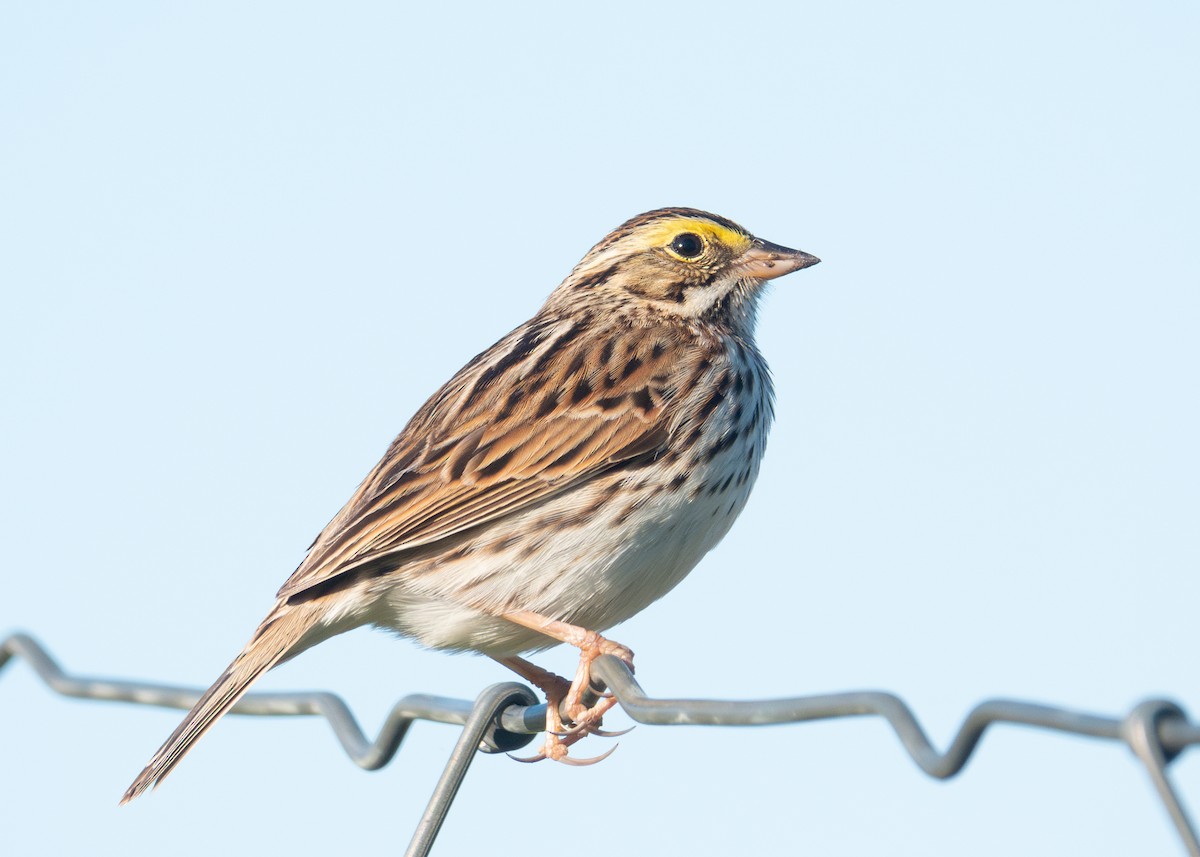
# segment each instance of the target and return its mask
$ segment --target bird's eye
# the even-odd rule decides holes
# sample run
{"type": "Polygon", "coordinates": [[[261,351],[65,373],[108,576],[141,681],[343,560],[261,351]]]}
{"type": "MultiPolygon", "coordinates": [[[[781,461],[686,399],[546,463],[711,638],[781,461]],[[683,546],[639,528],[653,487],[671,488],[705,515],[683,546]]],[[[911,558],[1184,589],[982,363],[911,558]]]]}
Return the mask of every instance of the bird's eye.
{"type": "Polygon", "coordinates": [[[678,235],[671,241],[670,248],[674,253],[681,257],[689,259],[698,257],[703,252],[703,242],[701,238],[694,233],[687,232],[678,235]]]}

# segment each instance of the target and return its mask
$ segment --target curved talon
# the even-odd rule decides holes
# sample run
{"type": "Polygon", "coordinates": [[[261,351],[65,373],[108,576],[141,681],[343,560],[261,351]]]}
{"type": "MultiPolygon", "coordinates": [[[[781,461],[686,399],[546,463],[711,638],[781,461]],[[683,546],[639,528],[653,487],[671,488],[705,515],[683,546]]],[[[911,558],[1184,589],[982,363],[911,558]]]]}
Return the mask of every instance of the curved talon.
{"type": "Polygon", "coordinates": [[[628,734],[636,728],[636,724],[623,730],[613,731],[598,729],[593,730],[590,734],[605,738],[616,738],[628,734]]]}
{"type": "Polygon", "coordinates": [[[559,730],[548,733],[553,735],[561,740],[572,739],[572,743],[589,734],[593,734],[591,729],[588,728],[588,723],[584,723],[566,726],[559,730]]]}
{"type": "Polygon", "coordinates": [[[522,763],[534,763],[542,761],[548,758],[544,755],[537,755],[530,757],[518,757],[511,753],[506,753],[507,756],[514,761],[522,763]]]}
{"type": "Polygon", "coordinates": [[[553,733],[561,739],[576,736],[595,735],[607,738],[613,738],[622,736],[636,729],[636,724],[625,729],[613,731],[601,729],[596,726],[592,726],[587,720],[580,723],[566,728],[562,731],[553,733]]]}
{"type": "Polygon", "coordinates": [[[556,760],[564,764],[575,766],[586,766],[595,764],[602,761],[611,755],[619,746],[619,744],[614,746],[604,753],[595,757],[582,759],[566,756],[556,760]]]}

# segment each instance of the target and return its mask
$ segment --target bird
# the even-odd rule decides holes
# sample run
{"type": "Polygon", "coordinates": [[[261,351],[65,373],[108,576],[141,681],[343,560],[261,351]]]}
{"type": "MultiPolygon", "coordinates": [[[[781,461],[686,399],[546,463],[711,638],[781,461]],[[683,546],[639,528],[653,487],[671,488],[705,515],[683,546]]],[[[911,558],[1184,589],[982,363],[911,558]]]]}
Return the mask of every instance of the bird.
{"type": "Polygon", "coordinates": [[[632,667],[633,653],[600,633],[630,618],[674,588],[726,533],[745,505],[759,471],[775,404],[771,375],[754,339],[757,310],[768,281],[818,263],[818,257],[760,239],[730,220],[695,208],[653,210],[628,219],[588,251],[534,316],[471,360],[418,410],[343,507],[316,538],[245,647],[192,708],[123,795],[122,805],[160,782],[266,670],[333,636],[365,624],[389,630],[431,649],[484,653],[529,680],[548,696],[545,744],[532,760],[590,763],[570,756],[569,747],[586,734],[599,733],[602,716],[615,702],[610,694],[589,693],[591,664],[601,655],[614,654],[632,667]],[[521,657],[562,643],[580,649],[579,665],[571,681],[540,668],[521,657]]]}

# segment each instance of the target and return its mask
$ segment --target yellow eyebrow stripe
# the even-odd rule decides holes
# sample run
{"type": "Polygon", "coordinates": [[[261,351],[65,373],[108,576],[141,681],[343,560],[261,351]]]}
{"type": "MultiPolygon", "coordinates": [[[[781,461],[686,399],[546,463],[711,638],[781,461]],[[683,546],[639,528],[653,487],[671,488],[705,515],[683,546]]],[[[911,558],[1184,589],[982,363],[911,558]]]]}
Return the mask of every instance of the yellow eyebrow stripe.
{"type": "Polygon", "coordinates": [[[701,219],[681,217],[660,221],[647,226],[639,236],[644,242],[643,247],[647,248],[667,245],[676,235],[687,232],[692,232],[731,249],[737,255],[750,247],[751,238],[735,230],[701,219]]]}

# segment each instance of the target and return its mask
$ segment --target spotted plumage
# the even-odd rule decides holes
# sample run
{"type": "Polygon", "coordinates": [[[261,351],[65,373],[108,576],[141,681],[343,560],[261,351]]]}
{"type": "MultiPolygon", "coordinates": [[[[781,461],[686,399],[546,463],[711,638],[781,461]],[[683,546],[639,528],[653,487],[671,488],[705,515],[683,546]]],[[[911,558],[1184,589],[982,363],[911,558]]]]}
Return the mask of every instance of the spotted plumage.
{"type": "Polygon", "coordinates": [[[553,701],[543,756],[566,760],[568,740],[560,739],[559,701],[571,712],[579,735],[595,730],[606,703],[589,709],[580,703],[590,661],[602,653],[632,654],[595,633],[624,621],[670,590],[727,531],[749,496],[766,442],[774,402],[769,372],[753,341],[756,303],[766,280],[815,263],[816,258],[762,241],[726,219],[691,209],[662,209],[632,218],[591,249],[533,318],[469,362],[419,410],[341,510],[315,540],[304,560],[278,592],[276,604],[245,649],[189,714],[126,793],[126,801],[166,775],[190,747],[267,668],[334,634],[365,624],[388,628],[431,647],[488,653],[544,688],[553,701]],[[517,657],[565,641],[582,648],[580,677],[568,685],[517,657]]]}

